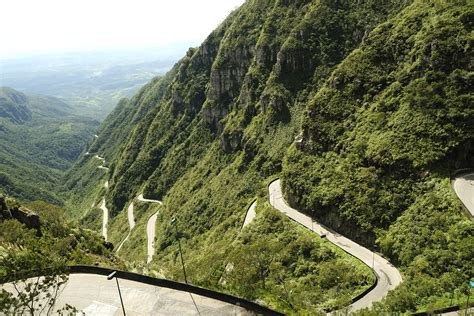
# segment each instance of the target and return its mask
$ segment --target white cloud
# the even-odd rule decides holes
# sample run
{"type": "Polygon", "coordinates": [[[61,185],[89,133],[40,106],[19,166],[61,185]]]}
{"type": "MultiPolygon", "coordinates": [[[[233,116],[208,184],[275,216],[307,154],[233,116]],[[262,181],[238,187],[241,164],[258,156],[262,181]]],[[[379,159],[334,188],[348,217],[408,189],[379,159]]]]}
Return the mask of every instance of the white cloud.
{"type": "Polygon", "coordinates": [[[0,0],[0,11],[3,15],[0,19],[0,54],[9,55],[21,53],[108,49],[139,47],[153,47],[182,42],[200,42],[234,9],[245,1],[242,0],[82,0],[0,0]]]}

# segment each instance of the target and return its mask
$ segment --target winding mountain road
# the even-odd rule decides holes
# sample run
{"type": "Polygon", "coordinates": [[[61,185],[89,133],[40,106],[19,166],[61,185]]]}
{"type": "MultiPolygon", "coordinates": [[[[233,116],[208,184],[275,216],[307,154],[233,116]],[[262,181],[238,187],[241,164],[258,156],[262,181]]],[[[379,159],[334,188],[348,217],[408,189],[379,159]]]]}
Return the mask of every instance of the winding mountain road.
{"type": "Polygon", "coordinates": [[[105,159],[104,158],[97,155],[95,155],[94,158],[100,160],[102,163],[103,164],[99,166],[96,168],[104,170],[108,172],[109,170],[109,168],[104,166],[105,162],[105,159]]]}
{"type": "Polygon", "coordinates": [[[242,229],[250,224],[254,219],[256,215],[256,211],[257,201],[255,200],[250,206],[247,211],[245,219],[243,224],[242,229]]]}
{"type": "Polygon", "coordinates": [[[105,163],[105,159],[102,157],[98,155],[95,155],[94,158],[99,160],[103,163],[105,163]]]}
{"type": "MultiPolygon", "coordinates": [[[[156,234],[156,222],[159,212],[159,211],[150,217],[147,223],[147,263],[150,263],[152,260],[154,252],[154,241],[156,234]]],[[[134,206],[132,201],[128,208],[128,212],[129,232],[119,245],[116,251],[117,254],[122,247],[125,242],[129,239],[131,232],[135,225],[134,214],[133,216],[134,206]]],[[[100,207],[103,211],[103,217],[102,234],[107,241],[107,234],[108,212],[105,201],[105,198],[103,198],[102,203],[100,207]]],[[[161,205],[163,204],[162,201],[149,199],[144,198],[143,194],[140,194],[137,198],[139,201],[147,203],[157,203],[161,205]]],[[[104,166],[105,162],[105,158],[95,154],[94,158],[100,160],[103,164],[97,167],[106,171],[110,169],[104,166]]],[[[107,180],[104,184],[104,186],[107,190],[109,187],[109,183],[107,180]]]]}
{"type": "Polygon", "coordinates": [[[116,253],[118,253],[122,247],[126,240],[127,241],[128,240],[132,231],[135,226],[134,213],[134,204],[132,200],[127,210],[127,214],[129,226],[129,231],[126,237],[122,241],[117,248],[116,253]]]}
{"type": "MultiPolygon", "coordinates": [[[[276,209],[283,213],[296,222],[310,230],[325,238],[348,253],[362,261],[365,264],[373,269],[377,277],[377,283],[375,287],[360,299],[350,305],[351,310],[355,311],[365,308],[370,308],[373,302],[380,301],[391,290],[397,287],[402,281],[402,277],[399,271],[385,259],[379,255],[343,236],[323,225],[312,220],[312,218],[292,208],[285,202],[282,192],[280,178],[269,184],[269,196],[270,204],[276,209]]],[[[474,173],[468,173],[455,178],[453,182],[454,191],[470,213],[471,217],[474,216],[474,173]]],[[[156,222],[159,214],[159,210],[149,218],[147,225],[147,265],[152,261],[154,253],[154,242],[156,234],[156,222]]],[[[116,252],[118,253],[124,243],[129,237],[133,228],[135,227],[134,213],[134,204],[132,201],[128,208],[128,212],[129,232],[125,238],[118,247],[116,252]]],[[[102,235],[107,241],[108,210],[106,206],[105,198],[103,198],[102,203],[100,207],[103,211],[102,235]]],[[[255,209],[258,201],[254,201],[248,208],[242,229],[250,224],[254,219],[256,215],[255,209]]],[[[149,203],[157,203],[163,205],[162,201],[144,198],[142,193],[137,198],[138,201],[149,203]]],[[[109,168],[104,167],[105,159],[97,155],[93,157],[104,163],[97,168],[109,171],[109,168]]],[[[103,186],[108,189],[109,185],[107,180],[103,186]]]]}
{"type": "MultiPolygon", "coordinates": [[[[248,208],[246,214],[243,225],[242,224],[241,231],[246,227],[254,220],[256,216],[256,212],[257,200],[255,200],[248,208]]],[[[227,273],[231,272],[234,268],[234,263],[232,262],[228,262],[225,268],[225,273],[227,273]]],[[[219,284],[225,285],[226,281],[223,273],[219,281],[219,284]]]]}
{"type": "Polygon", "coordinates": [[[157,203],[161,205],[163,204],[162,201],[150,199],[145,199],[143,195],[144,194],[140,194],[137,198],[139,201],[144,202],[153,203],[157,203]]]}
{"type": "Polygon", "coordinates": [[[155,231],[156,227],[156,223],[159,212],[160,211],[157,212],[151,216],[147,223],[147,264],[151,263],[154,253],[154,242],[156,234],[155,231]]]}
{"type": "MultiPolygon", "coordinates": [[[[147,223],[147,264],[148,264],[152,261],[154,253],[154,242],[156,234],[155,229],[156,231],[156,222],[158,217],[159,211],[158,211],[150,217],[147,223]]],[[[138,200],[142,202],[153,203],[157,203],[161,205],[163,204],[162,201],[149,199],[145,199],[142,193],[137,198],[138,200]]]]}
{"type": "Polygon", "coordinates": [[[399,271],[385,259],[377,254],[345,237],[326,227],[312,220],[312,218],[290,207],[285,201],[282,193],[280,180],[279,179],[269,184],[269,195],[270,203],[273,207],[286,215],[295,221],[321,236],[325,236],[329,241],[360,260],[368,266],[372,268],[376,274],[378,280],[376,285],[373,289],[360,299],[350,305],[352,312],[364,308],[370,308],[373,302],[379,301],[391,290],[398,286],[402,281],[402,277],[399,271]]]}
{"type": "MultiPolygon", "coordinates": [[[[102,235],[107,242],[107,232],[108,216],[109,212],[107,207],[106,206],[106,202],[104,197],[101,204],[100,209],[102,209],[103,213],[102,230],[102,235]]],[[[99,156],[100,155],[95,155],[94,158],[99,160],[104,164],[105,164],[105,160],[104,158],[99,156]]],[[[108,168],[107,168],[102,165],[97,167],[100,169],[103,169],[107,171],[110,169],[108,168]]],[[[108,189],[109,185],[109,183],[107,180],[104,184],[104,188],[108,189]]],[[[85,154],[87,155],[90,153],[88,152],[85,154]]]]}
{"type": "Polygon", "coordinates": [[[102,232],[102,235],[105,239],[107,242],[107,232],[108,216],[109,212],[106,206],[106,202],[104,197],[103,199],[100,208],[103,212],[102,232]]]}
{"type": "Polygon", "coordinates": [[[472,217],[474,216],[474,173],[470,173],[462,175],[455,178],[453,185],[454,190],[461,201],[467,209],[472,217]]]}

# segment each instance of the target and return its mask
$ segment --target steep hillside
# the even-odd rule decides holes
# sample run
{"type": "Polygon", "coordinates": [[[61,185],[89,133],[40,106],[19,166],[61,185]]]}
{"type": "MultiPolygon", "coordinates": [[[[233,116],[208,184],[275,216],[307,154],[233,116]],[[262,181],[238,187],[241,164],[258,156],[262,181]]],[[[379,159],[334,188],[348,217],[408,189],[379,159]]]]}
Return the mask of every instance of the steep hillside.
{"type": "Polygon", "coordinates": [[[62,199],[58,195],[61,178],[64,171],[70,168],[92,136],[98,125],[96,121],[86,119],[70,114],[71,108],[63,102],[51,97],[27,95],[9,88],[0,88],[0,191],[23,200],[30,200],[41,199],[60,204],[62,199]]]}
{"type": "MultiPolygon", "coordinates": [[[[395,293],[379,307],[400,312],[426,306],[462,284],[461,279],[472,275],[461,249],[472,240],[472,223],[463,217],[460,204],[449,192],[449,173],[459,166],[472,167],[469,142],[472,137],[472,101],[469,94],[471,72],[472,7],[461,1],[449,5],[430,1],[321,1],[249,0],[225,20],[199,48],[191,49],[167,76],[151,82],[130,100],[123,100],[102,126],[90,152],[104,156],[110,169],[104,178],[91,156],[83,156],[69,174],[67,185],[71,191],[70,206],[72,216],[90,219],[97,210],[91,209],[83,214],[79,206],[97,205],[104,194],[112,214],[111,231],[124,231],[127,204],[142,192],[145,197],[164,200],[157,223],[156,255],[150,267],[169,277],[183,279],[178,257],[177,237],[181,239],[189,280],[194,283],[264,300],[274,307],[289,312],[329,309],[346,305],[356,293],[372,284],[366,273],[355,273],[344,254],[326,256],[322,239],[309,236],[272,210],[267,201],[267,185],[283,172],[283,184],[290,201],[338,230],[372,247],[375,239],[379,238],[380,251],[394,259],[412,277],[417,251],[405,255],[414,238],[395,236],[402,222],[408,221],[412,232],[423,223],[408,219],[422,207],[427,218],[441,213],[447,218],[442,225],[452,225],[452,232],[433,224],[445,237],[416,245],[421,250],[447,246],[446,252],[460,255],[459,260],[441,263],[449,270],[461,268],[433,291],[413,287],[417,279],[404,283],[413,299],[408,305],[395,293]],[[239,233],[248,205],[257,197],[258,201],[256,221],[239,233]],[[423,208],[428,201],[449,209],[423,208]],[[230,261],[240,270],[229,272],[226,267],[230,261]],[[109,181],[109,190],[105,190],[100,179],[109,181]],[[170,225],[171,218],[177,218],[177,227],[170,225]],[[298,148],[292,145],[296,137],[298,148]]],[[[432,279],[444,275],[441,269],[428,270],[432,279]]]]}
{"type": "Polygon", "coordinates": [[[466,283],[474,274],[473,256],[474,224],[463,215],[460,203],[450,187],[449,177],[458,169],[474,167],[474,121],[472,28],[474,7],[459,4],[444,5],[433,2],[419,2],[389,21],[380,25],[369,35],[364,44],[341,63],[326,82],[309,100],[303,123],[302,134],[297,144],[288,153],[283,173],[284,187],[291,201],[328,225],[342,232],[348,231],[361,242],[373,247],[377,247],[405,270],[406,279],[403,285],[388,297],[384,309],[388,311],[414,309],[420,305],[436,304],[433,295],[448,296],[456,289],[465,291],[466,283]]]}
{"type": "Polygon", "coordinates": [[[7,119],[11,122],[19,124],[31,119],[31,112],[25,104],[27,100],[25,95],[17,92],[12,89],[4,88],[0,88],[0,118],[7,119]]]}

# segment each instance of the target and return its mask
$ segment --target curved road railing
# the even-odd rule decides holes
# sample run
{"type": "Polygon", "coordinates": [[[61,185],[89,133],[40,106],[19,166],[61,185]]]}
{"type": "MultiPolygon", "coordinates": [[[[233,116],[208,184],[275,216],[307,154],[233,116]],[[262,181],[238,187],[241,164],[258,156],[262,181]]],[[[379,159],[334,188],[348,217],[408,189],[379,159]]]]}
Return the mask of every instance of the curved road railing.
{"type": "Polygon", "coordinates": [[[281,313],[251,301],[242,298],[219,292],[187,284],[169,280],[156,278],[130,272],[96,266],[76,265],[65,267],[61,269],[32,269],[17,275],[8,275],[0,279],[0,285],[13,282],[17,280],[22,280],[44,276],[60,274],[86,274],[108,276],[115,271],[116,273],[114,277],[121,279],[132,281],[153,286],[185,292],[202,296],[208,298],[231,304],[243,308],[261,315],[276,316],[285,315],[281,313]]]}
{"type": "Polygon", "coordinates": [[[117,271],[116,278],[133,281],[155,286],[181,291],[187,292],[198,295],[235,305],[241,307],[259,314],[272,316],[275,315],[285,315],[250,301],[230,295],[191,285],[169,280],[155,278],[130,272],[114,270],[106,268],[91,266],[79,266],[72,266],[68,267],[68,272],[71,274],[93,274],[106,276],[115,271],[117,271]]]}
{"type": "Polygon", "coordinates": [[[364,308],[370,308],[373,302],[379,301],[391,290],[398,286],[402,281],[402,277],[399,271],[385,259],[377,254],[315,221],[310,217],[289,206],[284,200],[281,188],[280,178],[270,183],[269,188],[269,195],[270,203],[273,207],[305,227],[323,237],[348,253],[357,258],[374,270],[377,278],[376,284],[371,288],[354,299],[350,307],[354,311],[364,308]]]}

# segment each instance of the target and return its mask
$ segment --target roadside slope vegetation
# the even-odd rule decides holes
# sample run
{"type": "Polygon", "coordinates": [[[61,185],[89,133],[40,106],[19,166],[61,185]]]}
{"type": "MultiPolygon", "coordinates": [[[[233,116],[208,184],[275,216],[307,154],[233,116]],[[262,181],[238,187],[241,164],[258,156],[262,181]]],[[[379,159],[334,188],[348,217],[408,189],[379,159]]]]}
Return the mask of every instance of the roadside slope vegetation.
{"type": "Polygon", "coordinates": [[[309,100],[302,126],[303,131],[298,143],[288,151],[283,170],[283,187],[290,202],[340,232],[350,232],[351,237],[370,247],[376,247],[405,272],[405,282],[388,296],[382,309],[388,311],[414,310],[419,306],[436,306],[454,295],[455,291],[467,293],[467,282],[474,274],[473,255],[474,225],[464,214],[460,202],[451,188],[449,178],[457,169],[470,168],[474,165],[474,117],[472,57],[472,32],[473,6],[455,4],[445,5],[416,1],[409,9],[377,27],[362,45],[340,64],[327,81],[309,100]]]}
{"type": "MultiPolygon", "coordinates": [[[[152,81],[130,100],[123,99],[101,127],[89,153],[100,153],[108,163],[108,192],[102,189],[93,160],[84,155],[68,174],[69,201],[80,202],[87,208],[105,194],[111,218],[120,217],[125,225],[128,204],[139,194],[163,202],[156,225],[155,255],[150,265],[167,277],[183,280],[177,240],[181,240],[188,278],[194,284],[224,290],[254,299],[260,298],[273,307],[288,313],[340,308],[373,283],[373,277],[366,266],[325,241],[300,228],[272,209],[268,202],[267,184],[281,174],[287,200],[336,230],[390,257],[408,276],[405,289],[390,296],[377,308],[400,312],[425,307],[461,285],[472,272],[472,250],[466,248],[472,240],[472,223],[464,217],[460,204],[449,188],[449,175],[454,169],[472,165],[472,100],[468,90],[472,83],[472,7],[461,1],[449,4],[427,1],[319,1],[249,0],[232,14],[197,48],[190,49],[182,60],[165,76],[152,81]],[[256,219],[240,233],[248,206],[257,197],[256,219]],[[235,269],[225,271],[230,261],[235,269]],[[439,261],[452,255],[457,259],[439,261]],[[169,222],[176,217],[175,227],[169,222]]],[[[85,223],[90,223],[97,209],[86,211],[85,223]]],[[[120,256],[128,258],[125,244],[120,256]]]]}

